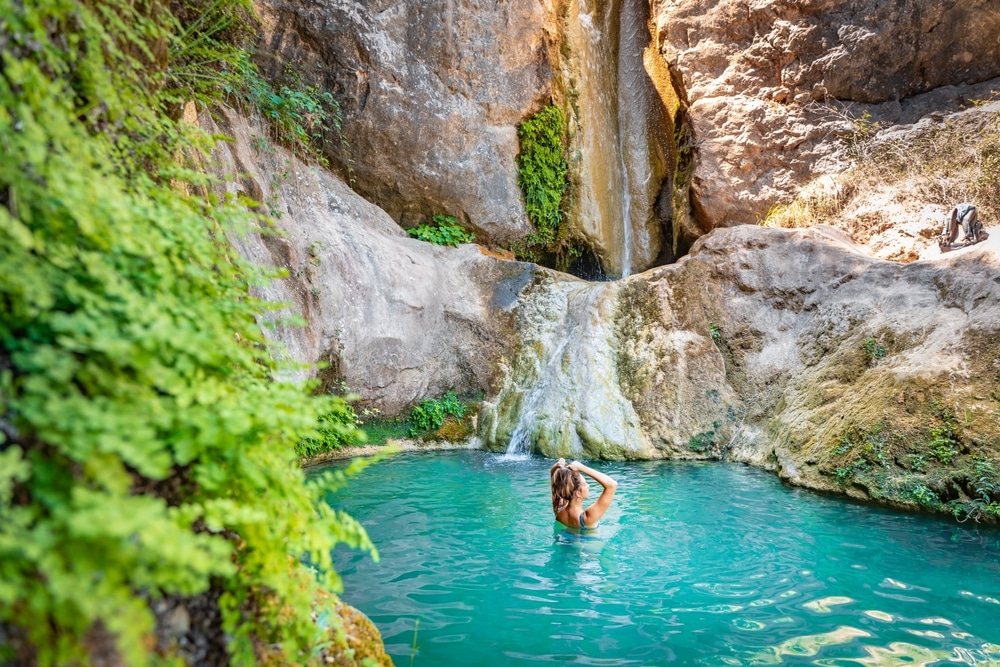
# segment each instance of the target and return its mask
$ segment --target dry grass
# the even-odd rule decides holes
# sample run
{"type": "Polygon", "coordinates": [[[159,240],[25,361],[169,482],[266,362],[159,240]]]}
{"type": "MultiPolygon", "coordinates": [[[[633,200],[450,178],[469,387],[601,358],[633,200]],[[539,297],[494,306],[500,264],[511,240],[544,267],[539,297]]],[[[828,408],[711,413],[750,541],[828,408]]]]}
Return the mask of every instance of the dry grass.
{"type": "Polygon", "coordinates": [[[935,123],[925,122],[904,131],[891,129],[880,131],[865,118],[856,125],[858,131],[845,138],[845,152],[853,166],[842,174],[822,177],[807,186],[792,203],[773,207],[761,224],[778,227],[806,227],[818,224],[830,224],[851,235],[858,243],[867,244],[880,235],[895,231],[898,247],[885,249],[886,258],[904,261],[916,258],[918,251],[906,247],[906,239],[911,238],[914,246],[930,245],[950,207],[964,201],[975,202],[986,227],[1000,220],[1000,112],[983,108],[968,110],[935,123]]]}

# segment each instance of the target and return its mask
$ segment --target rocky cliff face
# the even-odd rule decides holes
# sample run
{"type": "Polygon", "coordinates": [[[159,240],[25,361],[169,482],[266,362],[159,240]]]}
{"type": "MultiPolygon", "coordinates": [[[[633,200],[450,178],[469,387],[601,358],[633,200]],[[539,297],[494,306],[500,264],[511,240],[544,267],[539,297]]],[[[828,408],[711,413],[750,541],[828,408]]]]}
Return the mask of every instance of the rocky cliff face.
{"type": "Polygon", "coordinates": [[[326,154],[357,191],[406,227],[445,212],[476,230],[479,242],[505,246],[531,233],[517,179],[518,125],[547,104],[556,103],[570,120],[567,136],[571,191],[565,207],[569,238],[593,251],[609,275],[618,276],[647,268],[671,250],[670,225],[674,93],[664,62],[652,48],[647,0],[618,0],[609,3],[577,2],[469,2],[376,4],[339,0],[319,4],[310,0],[265,0],[257,4],[265,25],[260,61],[272,77],[280,76],[284,63],[290,63],[335,96],[343,112],[342,139],[333,132],[327,138],[326,154]]]}
{"type": "MultiPolygon", "coordinates": [[[[252,137],[263,132],[232,112],[220,111],[221,129],[237,141],[218,145],[214,155],[220,175],[232,189],[264,203],[280,228],[233,239],[242,255],[260,266],[283,270],[287,276],[257,290],[262,298],[289,306],[273,314],[273,335],[284,347],[289,361],[299,364],[324,364],[324,369],[306,368],[298,372],[303,377],[319,374],[326,387],[342,391],[344,387],[391,415],[423,398],[442,395],[447,390],[482,392],[491,389],[500,359],[509,354],[514,341],[509,312],[519,292],[535,278],[533,265],[499,260],[482,254],[476,245],[444,248],[408,238],[387,214],[365,200],[320,167],[306,165],[280,147],[271,147],[259,152],[252,137]],[[289,323],[290,318],[299,318],[299,325],[289,323]]],[[[202,123],[210,127],[215,121],[202,115],[202,123]]]]}
{"type": "Polygon", "coordinates": [[[549,4],[520,0],[505,3],[459,0],[443,2],[358,2],[351,0],[268,0],[257,5],[266,25],[262,52],[273,54],[272,75],[281,74],[282,63],[289,62],[334,95],[342,107],[344,146],[331,133],[326,152],[345,175],[350,168],[356,190],[399,222],[412,224],[440,213],[450,214],[476,229],[480,242],[505,243],[522,237],[531,232],[516,179],[517,124],[546,103],[553,93],[547,45],[554,22],[549,4]]]}
{"type": "Polygon", "coordinates": [[[703,230],[760,220],[775,203],[788,203],[812,177],[842,169],[839,138],[858,131],[859,125],[913,123],[928,113],[954,110],[990,89],[972,86],[1000,75],[1000,13],[990,0],[878,2],[874,0],[820,0],[793,3],[777,0],[747,3],[734,0],[687,0],[667,2],[653,2],[658,44],[686,98],[688,120],[694,139],[691,197],[699,227],[703,230]]]}

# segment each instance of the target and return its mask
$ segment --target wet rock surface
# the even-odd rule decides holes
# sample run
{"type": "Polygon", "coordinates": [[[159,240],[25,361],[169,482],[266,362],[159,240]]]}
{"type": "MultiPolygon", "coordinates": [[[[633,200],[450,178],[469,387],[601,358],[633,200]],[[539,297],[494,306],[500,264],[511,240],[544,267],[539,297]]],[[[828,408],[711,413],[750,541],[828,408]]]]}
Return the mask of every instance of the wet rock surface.
{"type": "Polygon", "coordinates": [[[741,461],[773,470],[794,484],[900,505],[964,511],[977,496],[964,480],[1000,462],[1000,396],[996,389],[1000,366],[1000,243],[992,239],[962,250],[904,265],[870,257],[838,230],[823,225],[800,231],[741,226],[712,232],[697,242],[689,255],[673,266],[659,268],[617,283],[587,286],[587,298],[538,321],[539,304],[551,301],[554,290],[568,296],[584,288],[554,283],[547,292],[527,292],[517,314],[523,342],[509,376],[515,381],[483,408],[496,415],[487,424],[508,424],[484,435],[485,445],[503,450],[520,417],[531,414],[531,449],[547,456],[586,456],[592,458],[719,458],[741,461]],[[583,432],[600,432],[606,445],[596,451],[583,432]],[[582,349],[568,350],[581,336],[581,321],[590,332],[582,349]],[[543,409],[532,415],[532,393],[541,389],[543,409]]]}

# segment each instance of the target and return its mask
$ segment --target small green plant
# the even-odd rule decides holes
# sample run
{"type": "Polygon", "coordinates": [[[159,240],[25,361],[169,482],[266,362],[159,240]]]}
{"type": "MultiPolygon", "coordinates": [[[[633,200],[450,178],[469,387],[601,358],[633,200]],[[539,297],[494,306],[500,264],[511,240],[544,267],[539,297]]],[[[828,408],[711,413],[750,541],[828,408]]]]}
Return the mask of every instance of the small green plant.
{"type": "Polygon", "coordinates": [[[339,133],[341,128],[341,115],[339,106],[329,92],[320,90],[319,86],[307,86],[302,83],[300,74],[287,66],[280,80],[275,85],[263,78],[247,51],[241,51],[228,65],[221,78],[221,85],[230,100],[247,109],[258,112],[268,123],[275,141],[285,145],[303,157],[313,159],[324,165],[328,163],[322,152],[323,135],[332,130],[339,133]]]}
{"type": "Polygon", "coordinates": [[[705,431],[692,436],[689,440],[688,446],[692,450],[699,453],[708,450],[714,443],[715,431],[705,431]]]}
{"type": "Polygon", "coordinates": [[[910,491],[915,501],[923,507],[930,509],[938,509],[942,507],[942,502],[936,493],[924,485],[918,484],[910,491]]]}
{"type": "Polygon", "coordinates": [[[411,437],[441,428],[446,418],[450,416],[460,419],[464,416],[467,409],[466,404],[459,399],[454,391],[449,391],[441,399],[425,399],[411,410],[409,420],[412,425],[410,432],[411,437]]]}
{"type": "Polygon", "coordinates": [[[973,477],[972,484],[976,497],[966,503],[953,501],[949,504],[955,518],[961,522],[971,519],[978,522],[984,519],[1000,520],[1000,476],[997,472],[997,466],[993,461],[980,457],[973,457],[973,477]]]}
{"type": "Polygon", "coordinates": [[[345,402],[341,401],[333,405],[334,409],[320,415],[316,437],[305,438],[295,445],[296,453],[303,457],[309,457],[350,446],[360,445],[366,441],[364,432],[357,428],[358,419],[353,407],[345,402]]]}
{"type": "Polygon", "coordinates": [[[854,426],[850,427],[837,437],[837,446],[830,452],[835,456],[845,458],[844,462],[834,470],[834,479],[843,486],[852,479],[889,467],[891,458],[889,451],[893,445],[893,438],[890,429],[880,421],[867,430],[854,426]]]}
{"type": "Polygon", "coordinates": [[[885,346],[879,343],[877,339],[873,337],[868,337],[864,343],[864,349],[869,362],[869,364],[876,360],[884,358],[887,354],[887,350],[885,346]]]}
{"type": "Polygon", "coordinates": [[[716,341],[721,340],[721,331],[719,327],[710,320],[708,322],[708,326],[711,338],[716,341]]]}
{"type": "Polygon", "coordinates": [[[314,241],[308,246],[307,251],[310,259],[308,260],[310,265],[318,267],[322,264],[320,254],[324,247],[321,241],[314,241]]]}
{"type": "Polygon", "coordinates": [[[414,228],[407,229],[407,233],[410,237],[435,244],[456,247],[463,243],[470,243],[474,240],[474,236],[458,224],[457,218],[449,215],[437,214],[432,219],[433,225],[422,224],[414,228]]]}
{"type": "Polygon", "coordinates": [[[961,446],[959,435],[956,430],[958,425],[954,415],[949,409],[937,403],[933,403],[932,410],[942,423],[929,428],[929,438],[927,443],[928,455],[943,464],[949,465],[960,450],[961,446]]]}
{"type": "Polygon", "coordinates": [[[927,471],[927,466],[926,455],[922,454],[910,454],[907,458],[909,465],[914,471],[922,473],[927,471]]]}

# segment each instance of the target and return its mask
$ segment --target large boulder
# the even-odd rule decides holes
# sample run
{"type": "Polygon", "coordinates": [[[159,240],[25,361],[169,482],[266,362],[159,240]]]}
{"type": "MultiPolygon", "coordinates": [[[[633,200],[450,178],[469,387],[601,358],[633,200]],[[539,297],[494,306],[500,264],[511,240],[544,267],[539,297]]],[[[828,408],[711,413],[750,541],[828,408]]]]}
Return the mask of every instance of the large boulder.
{"type": "Polygon", "coordinates": [[[808,2],[712,0],[655,1],[653,11],[659,47],[685,97],[688,121],[694,140],[691,199],[701,230],[761,220],[775,203],[788,203],[811,178],[844,169],[841,139],[879,124],[913,123],[925,114],[952,110],[986,95],[993,88],[975,85],[1000,75],[1000,17],[989,0],[908,0],[888,3],[875,0],[813,0],[808,2]]]}
{"type": "Polygon", "coordinates": [[[933,259],[901,264],[871,258],[836,229],[822,226],[797,231],[742,226],[706,234],[680,262],[611,284],[579,285],[550,276],[525,292],[515,314],[522,343],[501,390],[483,406],[483,438],[486,446],[500,450],[513,444],[550,456],[585,456],[593,458],[728,458],[772,469],[795,484],[894,503],[942,507],[946,501],[970,502],[977,493],[967,483],[977,466],[1000,466],[997,377],[1000,372],[1000,238],[933,259]]]}
{"type": "MultiPolygon", "coordinates": [[[[275,218],[277,228],[230,234],[241,255],[259,266],[284,272],[284,277],[254,288],[258,297],[287,306],[270,314],[272,337],[283,347],[287,362],[308,366],[289,370],[302,378],[319,374],[325,389],[360,394],[364,404],[394,415],[422,398],[440,395],[450,389],[473,394],[491,390],[500,361],[510,353],[513,340],[509,313],[519,292],[534,279],[534,265],[500,260],[483,254],[479,246],[442,247],[408,238],[386,213],[359,196],[321,167],[307,165],[280,147],[258,151],[252,137],[262,133],[234,112],[223,109],[216,114],[222,130],[236,141],[217,144],[213,157],[216,170],[232,192],[253,197],[275,218]]],[[[201,122],[212,130],[216,121],[203,114],[201,122]]]]}

